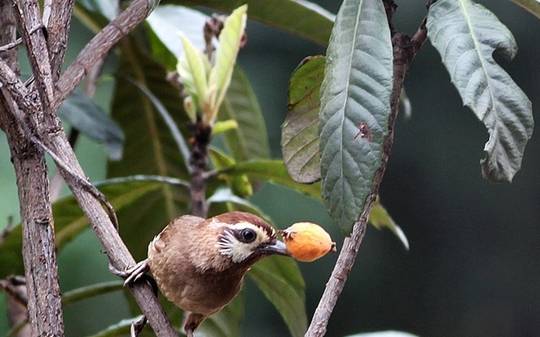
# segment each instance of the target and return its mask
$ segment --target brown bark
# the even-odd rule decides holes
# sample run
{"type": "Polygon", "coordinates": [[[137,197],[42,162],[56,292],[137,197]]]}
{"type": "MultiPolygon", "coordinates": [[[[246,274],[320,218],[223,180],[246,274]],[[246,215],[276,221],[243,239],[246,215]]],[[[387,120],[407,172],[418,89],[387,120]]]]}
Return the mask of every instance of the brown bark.
{"type": "MultiPolygon", "coordinates": [[[[54,240],[54,226],[48,192],[47,168],[42,150],[29,141],[13,117],[13,113],[17,107],[11,99],[10,95],[5,95],[3,90],[0,99],[0,119],[8,139],[12,160],[15,170],[19,195],[20,210],[23,228],[23,256],[26,280],[32,285],[28,289],[28,319],[32,323],[31,336],[64,336],[64,331],[54,240]]],[[[11,5],[4,0],[0,9],[0,43],[4,45],[15,41],[15,22],[11,5]]],[[[7,64],[16,72],[16,49],[11,49],[0,55],[7,64]]]]}

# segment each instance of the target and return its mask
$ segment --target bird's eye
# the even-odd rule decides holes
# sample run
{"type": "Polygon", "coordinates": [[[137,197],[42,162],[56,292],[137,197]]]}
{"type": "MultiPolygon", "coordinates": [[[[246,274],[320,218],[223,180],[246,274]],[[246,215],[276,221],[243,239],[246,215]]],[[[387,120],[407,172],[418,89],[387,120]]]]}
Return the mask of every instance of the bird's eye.
{"type": "Polygon", "coordinates": [[[251,229],[245,228],[247,229],[243,229],[240,234],[241,234],[241,240],[246,243],[250,243],[254,241],[256,237],[256,233],[251,229]]]}

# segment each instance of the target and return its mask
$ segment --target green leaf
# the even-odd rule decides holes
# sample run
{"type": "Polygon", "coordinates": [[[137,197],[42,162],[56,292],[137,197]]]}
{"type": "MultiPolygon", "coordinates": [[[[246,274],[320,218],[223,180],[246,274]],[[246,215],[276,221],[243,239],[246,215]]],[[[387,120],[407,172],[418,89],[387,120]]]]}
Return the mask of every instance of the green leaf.
{"type": "Polygon", "coordinates": [[[252,203],[248,200],[234,194],[230,188],[222,188],[217,189],[214,193],[207,201],[209,204],[216,203],[232,203],[240,207],[238,209],[245,211],[256,214],[267,220],[270,220],[270,217],[263,212],[259,207],[252,203]]]}
{"type": "Polygon", "coordinates": [[[315,198],[320,198],[320,184],[315,184],[307,185],[294,182],[289,176],[282,160],[254,160],[253,161],[241,162],[227,168],[219,170],[219,174],[235,176],[245,174],[251,178],[270,182],[288,187],[298,192],[301,192],[315,198]]]}
{"type": "MultiPolygon", "coordinates": [[[[253,188],[249,179],[246,175],[237,175],[232,177],[225,177],[225,179],[231,188],[234,193],[242,197],[247,197],[253,195],[253,188]]],[[[209,153],[212,163],[215,169],[218,170],[226,168],[235,165],[236,161],[231,157],[227,155],[223,152],[215,148],[211,147],[209,153]]]]}
{"type": "MultiPolygon", "coordinates": [[[[188,119],[181,106],[179,91],[167,81],[164,68],[144,55],[139,47],[135,46],[131,38],[121,44],[121,54],[119,72],[116,83],[112,106],[113,116],[125,131],[124,156],[122,161],[108,163],[108,177],[118,177],[142,174],[174,177],[184,179],[189,178],[186,166],[177,144],[166,123],[150,99],[132,83],[138,83],[151,91],[166,109],[182,133],[187,134],[188,119]]],[[[146,248],[141,242],[148,243],[169,221],[187,210],[189,196],[186,191],[163,183],[160,187],[135,204],[119,214],[120,222],[125,225],[121,226],[121,234],[137,260],[146,256],[146,248]]]]}
{"type": "Polygon", "coordinates": [[[229,120],[218,121],[215,123],[212,129],[212,135],[216,135],[227,132],[232,131],[236,129],[238,129],[238,123],[236,120],[232,119],[227,119],[229,120]]]}
{"type": "Polygon", "coordinates": [[[96,141],[104,144],[107,150],[108,155],[111,160],[119,160],[122,156],[124,136],[122,129],[108,116],[106,112],[89,97],[79,92],[74,92],[64,101],[59,110],[60,116],[83,134],[96,141]]]}
{"type": "Polygon", "coordinates": [[[398,226],[384,207],[377,198],[371,210],[369,217],[369,223],[373,226],[379,230],[385,228],[389,229],[402,243],[406,250],[409,250],[409,242],[405,234],[402,229],[398,226]]]}
{"type": "Polygon", "coordinates": [[[498,20],[496,16],[484,7],[469,0],[439,0],[430,7],[427,23],[429,39],[441,55],[442,60],[449,72],[452,82],[459,92],[464,104],[472,109],[479,120],[483,122],[489,133],[489,139],[484,148],[485,157],[481,161],[483,176],[489,180],[511,182],[515,174],[520,168],[524,150],[527,142],[531,137],[534,125],[531,102],[524,93],[505,71],[493,58],[493,54],[496,50],[511,60],[517,52],[517,45],[511,32],[498,20]]]}
{"type": "Polygon", "coordinates": [[[254,265],[248,275],[257,285],[270,302],[274,305],[285,321],[293,337],[301,337],[305,333],[307,325],[307,317],[305,307],[305,286],[303,278],[296,262],[289,258],[274,256],[263,259],[254,265]]]}
{"type": "Polygon", "coordinates": [[[408,333],[397,331],[380,331],[382,332],[377,332],[363,333],[352,335],[346,336],[349,337],[418,337],[418,336],[408,333]]]}
{"type": "Polygon", "coordinates": [[[206,320],[202,324],[197,330],[196,336],[207,337],[240,337],[241,328],[241,324],[244,314],[244,296],[242,291],[238,296],[221,311],[211,316],[206,320]]]}
{"type": "Polygon", "coordinates": [[[247,77],[238,65],[234,71],[231,82],[220,112],[220,119],[231,119],[236,120],[238,124],[238,128],[225,134],[225,141],[227,146],[231,151],[235,159],[239,161],[243,161],[251,159],[261,159],[270,157],[270,152],[267,133],[265,123],[261,109],[257,99],[247,77]]]}
{"type": "MultiPolygon", "coordinates": [[[[89,226],[86,216],[82,212],[76,201],[71,195],[58,201],[53,204],[53,213],[55,222],[56,240],[56,246],[59,251],[69,242],[89,226]]],[[[100,189],[107,197],[117,212],[120,211],[134,203],[148,194],[160,188],[160,184],[152,182],[131,182],[127,183],[102,185],[100,189]]],[[[0,279],[12,274],[22,274],[24,270],[21,251],[22,245],[22,236],[21,225],[18,225],[10,234],[2,245],[0,245],[0,279]]],[[[123,221],[119,224],[122,228],[123,221]]]]}
{"type": "Polygon", "coordinates": [[[364,209],[367,198],[372,192],[375,175],[382,165],[383,143],[388,134],[388,117],[390,113],[390,96],[392,88],[393,57],[391,39],[384,7],[381,1],[345,0],[340,8],[332,34],[327,52],[326,74],[321,89],[320,139],[321,159],[322,195],[325,203],[333,219],[345,232],[349,232],[352,226],[364,209]]]}
{"type": "Polygon", "coordinates": [[[288,112],[282,128],[282,148],[283,156],[289,175],[296,181],[300,183],[311,183],[320,180],[319,124],[320,89],[324,74],[325,60],[324,56],[312,56],[303,60],[292,76],[289,85],[288,112]]]}
{"type": "Polygon", "coordinates": [[[540,1],[538,0],[511,0],[515,3],[528,11],[534,15],[538,18],[540,18],[540,1]]]}
{"type": "Polygon", "coordinates": [[[205,42],[203,32],[203,28],[206,22],[209,17],[199,11],[181,6],[171,5],[162,5],[155,9],[146,20],[154,34],[173,55],[179,60],[184,59],[185,55],[181,42],[178,37],[181,35],[186,37],[192,43],[196,50],[204,50],[205,46],[205,42]]]}
{"type": "Polygon", "coordinates": [[[62,303],[64,306],[83,300],[93,297],[111,292],[122,290],[124,289],[124,282],[119,280],[120,281],[101,282],[103,283],[92,284],[92,285],[79,288],[66,292],[62,296],[62,303]]]}
{"type": "MultiPolygon", "coordinates": [[[[207,101],[208,91],[207,74],[205,62],[206,57],[201,51],[197,50],[185,36],[180,36],[181,39],[185,55],[184,59],[179,60],[177,70],[184,88],[193,101],[198,111],[204,111],[207,101]]],[[[195,122],[196,118],[195,114],[189,114],[191,121],[195,122]]]]}
{"type": "Polygon", "coordinates": [[[206,117],[211,125],[215,118],[227,91],[229,86],[239,50],[242,37],[245,29],[247,16],[247,5],[243,5],[233,11],[224,22],[222,31],[219,36],[219,44],[216,51],[215,58],[215,63],[210,72],[209,79],[209,86],[212,93],[212,115],[206,117]]]}
{"type": "Polygon", "coordinates": [[[227,1],[219,0],[164,0],[163,3],[189,4],[196,6],[205,6],[218,11],[225,12],[229,12],[242,4],[247,3],[249,7],[249,18],[263,23],[292,33],[315,42],[322,45],[327,45],[332,27],[334,16],[330,13],[314,3],[309,1],[273,0],[231,0],[227,1]]]}

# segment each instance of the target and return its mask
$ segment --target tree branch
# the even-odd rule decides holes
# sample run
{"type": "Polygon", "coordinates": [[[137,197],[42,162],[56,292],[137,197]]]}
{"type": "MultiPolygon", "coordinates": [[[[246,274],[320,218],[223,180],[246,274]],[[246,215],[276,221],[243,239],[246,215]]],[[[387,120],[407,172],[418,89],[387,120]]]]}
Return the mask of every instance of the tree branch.
{"type": "MultiPolygon", "coordinates": [[[[6,90],[2,88],[0,95],[0,119],[8,138],[13,163],[15,170],[19,195],[21,217],[23,225],[23,256],[26,279],[28,283],[27,291],[28,301],[28,319],[32,323],[31,336],[52,336],[63,337],[64,331],[60,293],[54,241],[54,228],[51,208],[48,193],[47,169],[43,153],[37,146],[28,140],[13,115],[18,109],[11,96],[6,94],[6,90]]],[[[7,44],[16,42],[13,8],[7,1],[3,1],[0,10],[0,44],[7,44]]],[[[3,65],[17,78],[17,58],[15,49],[11,49],[0,56],[3,65]]],[[[37,113],[37,110],[29,109],[28,113],[37,113]]]]}
{"type": "Polygon", "coordinates": [[[68,41],[69,30],[71,21],[74,0],[67,0],[65,1],[52,1],[50,15],[46,23],[47,27],[48,37],[47,41],[50,58],[50,64],[52,72],[52,78],[54,82],[59,79],[61,67],[63,63],[68,41]]]}
{"type": "Polygon", "coordinates": [[[321,337],[325,335],[330,317],[351,271],[366,231],[367,223],[371,209],[387,166],[393,143],[395,124],[399,108],[399,99],[406,73],[414,57],[426,38],[425,22],[424,20],[412,39],[402,33],[395,33],[392,23],[392,16],[397,7],[392,0],[384,0],[388,20],[392,33],[393,57],[393,87],[390,99],[391,109],[388,121],[388,134],[383,143],[383,153],[381,165],[376,173],[372,190],[366,201],[366,205],[358,220],[354,225],[350,237],[345,238],[343,246],[320,301],[314,314],[310,325],[304,337],[321,337]]]}
{"type": "Polygon", "coordinates": [[[206,181],[205,174],[207,169],[208,153],[208,146],[210,141],[212,129],[211,127],[207,125],[199,118],[197,122],[193,126],[193,136],[191,140],[191,154],[190,159],[191,173],[190,190],[192,213],[193,215],[206,218],[208,211],[208,204],[206,200],[206,181]]]}
{"type": "Polygon", "coordinates": [[[88,43],[79,54],[75,60],[66,70],[61,76],[59,80],[56,84],[56,98],[51,110],[55,111],[76,86],[80,83],[85,75],[90,71],[94,64],[104,59],[112,47],[130,32],[149,15],[154,6],[159,1],[155,0],[133,0],[129,6],[117,17],[113,20],[88,43]]]}

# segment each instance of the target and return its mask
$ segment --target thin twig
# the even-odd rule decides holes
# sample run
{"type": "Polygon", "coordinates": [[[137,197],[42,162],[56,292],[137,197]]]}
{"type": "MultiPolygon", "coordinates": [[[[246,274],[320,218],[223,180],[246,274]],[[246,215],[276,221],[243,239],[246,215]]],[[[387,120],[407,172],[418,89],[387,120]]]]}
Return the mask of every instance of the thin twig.
{"type": "Polygon", "coordinates": [[[52,106],[52,111],[56,110],[65,99],[71,92],[81,81],[85,75],[89,72],[93,65],[105,58],[109,51],[113,47],[125,36],[130,32],[149,15],[157,0],[133,0],[128,7],[97,34],[92,39],[83,49],[72,64],[66,70],[61,76],[59,80],[56,84],[55,100],[52,106]]]}
{"type": "Polygon", "coordinates": [[[365,233],[368,219],[371,208],[375,199],[387,165],[393,142],[395,123],[399,107],[399,99],[406,73],[414,57],[426,39],[425,24],[421,24],[419,29],[412,39],[402,33],[395,33],[392,23],[392,17],[396,9],[395,3],[391,0],[384,0],[385,7],[390,28],[393,33],[392,40],[394,59],[393,67],[394,71],[392,92],[390,97],[391,109],[388,122],[388,134],[383,143],[383,153],[381,165],[376,173],[371,193],[367,198],[366,205],[358,220],[354,225],[351,235],[344,240],[343,246],[335,266],[307,331],[304,337],[321,337],[325,335],[328,322],[354,263],[365,233]]]}
{"type": "Polygon", "coordinates": [[[13,42],[5,44],[5,45],[0,46],[0,52],[4,52],[12,49],[16,47],[22,43],[22,38],[19,38],[13,42]]]}

